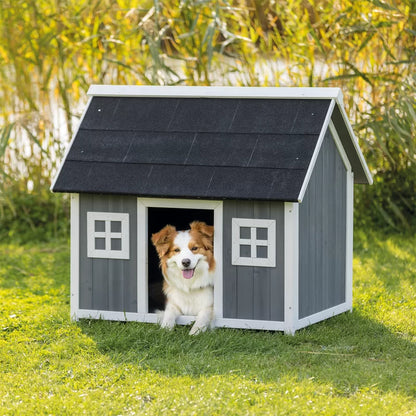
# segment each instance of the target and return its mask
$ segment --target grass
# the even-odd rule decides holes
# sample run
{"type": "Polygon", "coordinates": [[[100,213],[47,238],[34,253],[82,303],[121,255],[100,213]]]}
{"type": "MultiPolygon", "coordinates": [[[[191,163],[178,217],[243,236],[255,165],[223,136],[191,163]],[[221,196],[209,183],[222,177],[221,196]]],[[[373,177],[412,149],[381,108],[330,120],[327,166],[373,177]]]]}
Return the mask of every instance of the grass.
{"type": "Polygon", "coordinates": [[[416,414],[416,237],[410,236],[367,234],[358,232],[356,236],[354,264],[354,313],[342,315],[300,331],[293,337],[279,333],[220,329],[194,337],[187,336],[189,328],[179,327],[170,333],[150,324],[94,321],[70,322],[69,317],[69,256],[67,244],[61,242],[47,244],[19,246],[8,244],[0,244],[0,415],[81,415],[180,414],[216,415],[233,414],[314,415],[359,415],[416,414]]]}

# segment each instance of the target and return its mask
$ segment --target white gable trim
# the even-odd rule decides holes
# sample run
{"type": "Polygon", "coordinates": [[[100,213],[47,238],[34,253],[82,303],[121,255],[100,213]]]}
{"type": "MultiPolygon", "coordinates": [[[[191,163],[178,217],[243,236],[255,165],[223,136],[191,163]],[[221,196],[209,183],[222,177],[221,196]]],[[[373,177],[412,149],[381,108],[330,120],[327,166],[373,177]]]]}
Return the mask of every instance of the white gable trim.
{"type": "Polygon", "coordinates": [[[330,122],[335,105],[335,100],[332,100],[329,107],[323,124],[321,130],[319,137],[312,157],[303,183],[298,197],[298,202],[302,202],[305,194],[312,174],[314,169],[315,165],[317,159],[330,122]]]}
{"type": "Polygon", "coordinates": [[[237,87],[227,86],[223,87],[191,86],[148,86],[126,85],[91,85],[88,91],[88,96],[125,97],[167,97],[222,98],[259,98],[270,99],[274,98],[283,99],[335,99],[341,106],[343,101],[343,96],[340,88],[320,87],[321,88],[313,87],[298,88],[292,87],[237,87]]]}

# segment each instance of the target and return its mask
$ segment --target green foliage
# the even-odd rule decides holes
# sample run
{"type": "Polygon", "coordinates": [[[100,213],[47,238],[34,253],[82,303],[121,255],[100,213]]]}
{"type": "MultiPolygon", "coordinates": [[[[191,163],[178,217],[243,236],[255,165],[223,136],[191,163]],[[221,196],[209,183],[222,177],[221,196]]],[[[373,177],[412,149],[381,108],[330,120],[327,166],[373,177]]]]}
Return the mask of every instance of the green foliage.
{"type": "Polygon", "coordinates": [[[377,167],[374,185],[368,189],[359,189],[356,195],[356,210],[361,213],[357,216],[358,226],[370,223],[380,228],[388,228],[402,231],[411,229],[416,226],[416,122],[416,76],[414,76],[399,86],[397,91],[394,91],[383,109],[374,107],[371,114],[357,128],[364,136],[371,137],[371,141],[367,141],[364,149],[369,163],[377,167]]]}
{"type": "Polygon", "coordinates": [[[170,333],[152,324],[91,321],[71,322],[69,318],[69,247],[62,243],[18,246],[10,244],[0,244],[0,296],[2,300],[0,315],[0,414],[65,415],[189,414],[342,415],[361,415],[416,414],[416,345],[416,300],[415,296],[416,272],[416,238],[357,232],[356,237],[354,263],[354,312],[341,315],[300,331],[294,337],[272,332],[218,329],[193,337],[188,335],[189,327],[177,327],[170,333]]]}
{"type": "MultiPolygon", "coordinates": [[[[416,202],[414,193],[415,171],[415,83],[413,75],[416,71],[416,2],[412,0],[365,1],[343,0],[234,0],[185,0],[178,3],[170,0],[145,0],[139,4],[132,0],[56,0],[1,0],[0,8],[0,181],[15,180],[24,189],[33,184],[34,190],[47,189],[77,124],[86,100],[85,92],[91,83],[271,86],[337,86],[343,89],[347,112],[353,123],[375,179],[375,187],[366,187],[358,192],[358,222],[402,230],[413,224],[416,202]]],[[[10,191],[2,185],[0,206],[7,204],[16,212],[23,213],[14,205],[12,186],[10,191]]],[[[39,191],[31,195],[44,195],[39,191]]]]}
{"type": "Polygon", "coordinates": [[[6,185],[6,192],[0,193],[0,241],[13,241],[25,243],[31,241],[50,241],[58,238],[69,237],[69,205],[67,197],[62,195],[54,195],[45,187],[29,192],[23,188],[26,184],[20,182],[14,181],[6,185]]]}

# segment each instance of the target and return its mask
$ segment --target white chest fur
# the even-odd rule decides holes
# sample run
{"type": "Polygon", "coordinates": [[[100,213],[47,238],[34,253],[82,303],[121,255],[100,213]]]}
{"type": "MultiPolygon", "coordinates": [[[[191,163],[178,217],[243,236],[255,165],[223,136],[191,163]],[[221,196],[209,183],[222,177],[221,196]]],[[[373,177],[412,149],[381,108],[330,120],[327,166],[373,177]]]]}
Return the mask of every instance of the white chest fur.
{"type": "Polygon", "coordinates": [[[209,308],[213,306],[214,297],[213,290],[213,286],[208,286],[201,288],[196,289],[192,289],[186,292],[173,286],[171,286],[166,290],[166,294],[169,302],[173,304],[183,315],[197,315],[202,309],[209,308]]]}

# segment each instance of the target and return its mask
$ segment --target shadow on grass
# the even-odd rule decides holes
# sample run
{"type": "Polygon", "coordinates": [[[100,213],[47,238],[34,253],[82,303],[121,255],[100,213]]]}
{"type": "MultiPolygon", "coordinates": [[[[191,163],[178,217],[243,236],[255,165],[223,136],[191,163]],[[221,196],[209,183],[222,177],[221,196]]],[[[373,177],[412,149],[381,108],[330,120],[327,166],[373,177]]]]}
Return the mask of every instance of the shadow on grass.
{"type": "Polygon", "coordinates": [[[128,363],[156,371],[166,375],[198,377],[233,373],[264,382],[275,382],[286,376],[301,380],[312,379],[316,382],[332,384],[337,394],[347,396],[370,386],[384,392],[395,391],[411,396],[416,396],[416,370],[414,364],[416,357],[416,345],[391,332],[382,325],[355,313],[342,315],[300,331],[294,336],[287,336],[277,332],[225,329],[218,329],[193,337],[188,335],[189,327],[177,327],[171,332],[160,329],[157,325],[137,323],[120,323],[100,321],[83,321],[79,323],[84,333],[93,339],[101,353],[105,354],[117,363],[128,363]]]}

